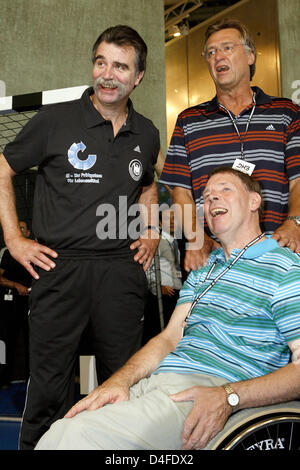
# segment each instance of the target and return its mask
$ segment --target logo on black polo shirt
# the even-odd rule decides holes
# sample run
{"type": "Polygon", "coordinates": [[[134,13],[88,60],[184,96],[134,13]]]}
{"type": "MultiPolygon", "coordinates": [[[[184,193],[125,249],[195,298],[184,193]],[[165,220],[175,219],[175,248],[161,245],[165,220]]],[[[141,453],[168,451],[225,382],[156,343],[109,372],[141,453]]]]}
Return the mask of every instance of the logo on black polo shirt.
{"type": "Polygon", "coordinates": [[[87,170],[91,168],[95,164],[97,157],[96,155],[89,154],[86,159],[82,159],[78,157],[78,153],[80,152],[84,152],[86,148],[85,144],[82,142],[78,143],[73,143],[69,149],[68,152],[68,160],[71,165],[75,168],[79,170],[87,170]]]}
{"type": "Polygon", "coordinates": [[[142,163],[137,159],[133,159],[135,160],[131,160],[129,164],[129,173],[132,178],[136,181],[139,181],[142,175],[142,169],[143,171],[142,163]]]}

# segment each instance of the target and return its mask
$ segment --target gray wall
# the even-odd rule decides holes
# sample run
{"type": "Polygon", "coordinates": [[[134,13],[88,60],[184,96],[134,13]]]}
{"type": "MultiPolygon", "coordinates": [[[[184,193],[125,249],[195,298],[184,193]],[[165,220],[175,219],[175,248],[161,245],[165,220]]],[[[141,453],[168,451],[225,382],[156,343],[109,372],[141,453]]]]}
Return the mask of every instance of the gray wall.
{"type": "Polygon", "coordinates": [[[128,24],[139,32],[147,44],[149,49],[147,73],[142,83],[135,91],[132,96],[136,109],[154,121],[161,133],[162,147],[165,152],[166,133],[165,102],[165,65],[163,0],[0,0],[0,96],[8,96],[83,85],[91,83],[91,48],[96,39],[105,28],[118,24],[128,24]]]}
{"type": "Polygon", "coordinates": [[[300,64],[299,55],[300,33],[300,0],[277,0],[278,10],[279,37],[281,70],[282,96],[291,98],[300,105],[300,64]]]}

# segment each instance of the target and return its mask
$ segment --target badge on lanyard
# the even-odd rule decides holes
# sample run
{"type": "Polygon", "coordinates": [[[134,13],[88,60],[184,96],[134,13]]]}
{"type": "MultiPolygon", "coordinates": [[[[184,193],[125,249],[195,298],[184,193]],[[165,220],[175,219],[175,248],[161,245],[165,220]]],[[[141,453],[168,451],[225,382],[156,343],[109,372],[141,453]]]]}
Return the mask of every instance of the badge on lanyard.
{"type": "Polygon", "coordinates": [[[11,289],[10,289],[7,291],[9,292],[4,295],[4,300],[7,301],[13,301],[13,297],[11,289]]]}
{"type": "Polygon", "coordinates": [[[239,138],[241,146],[241,158],[236,158],[232,166],[233,169],[240,171],[247,174],[251,176],[255,168],[255,164],[250,163],[245,160],[244,155],[245,138],[247,134],[249,126],[255,111],[256,106],[255,91],[253,94],[253,103],[254,103],[253,107],[246,124],[246,128],[244,134],[244,139],[242,139],[241,135],[236,123],[236,119],[234,119],[230,111],[226,107],[221,104],[218,105],[224,109],[227,113],[230,119],[239,138]]]}
{"type": "Polygon", "coordinates": [[[239,159],[237,158],[234,162],[232,166],[232,168],[239,171],[247,174],[251,176],[254,170],[255,166],[255,164],[250,163],[243,159],[239,159]]]}

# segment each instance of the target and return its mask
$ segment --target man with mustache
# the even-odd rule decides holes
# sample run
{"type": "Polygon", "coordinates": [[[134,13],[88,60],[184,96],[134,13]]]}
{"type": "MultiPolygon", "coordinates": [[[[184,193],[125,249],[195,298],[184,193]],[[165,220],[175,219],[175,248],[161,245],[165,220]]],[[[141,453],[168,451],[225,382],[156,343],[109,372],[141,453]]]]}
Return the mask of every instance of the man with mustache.
{"type": "MultiPolygon", "coordinates": [[[[213,438],[219,439],[222,430],[262,411],[260,407],[278,404],[300,398],[300,257],[287,248],[279,246],[278,242],[261,231],[259,220],[262,201],[260,185],[249,176],[231,168],[218,167],[209,178],[204,191],[204,214],[210,230],[221,241],[221,247],[212,252],[206,265],[190,274],[180,292],[180,298],[167,326],[160,334],[153,338],[108,380],[79,402],[41,438],[36,450],[97,450],[150,450],[203,449],[213,446],[213,438]]],[[[299,410],[299,401],[288,403],[299,410]]]]}
{"type": "Polygon", "coordinates": [[[218,245],[206,227],[204,242],[194,239],[198,222],[195,212],[200,209],[203,202],[203,192],[208,175],[216,165],[229,165],[238,168],[244,167],[261,183],[264,196],[264,213],[262,221],[262,228],[273,236],[283,246],[289,246],[293,251],[300,252],[300,118],[299,107],[289,99],[268,96],[258,87],[249,85],[255,72],[256,50],[247,27],[237,19],[221,19],[207,28],[203,53],[216,89],[216,96],[210,101],[187,109],[178,116],[160,181],[173,189],[173,200],[182,206],[191,205],[193,212],[193,220],[185,219],[184,224],[185,235],[189,242],[185,258],[185,269],[189,271],[197,268],[205,263],[210,252],[218,245]]]}
{"type": "Polygon", "coordinates": [[[143,327],[143,312],[147,289],[145,273],[153,257],[159,241],[158,221],[150,210],[157,202],[157,189],[154,180],[154,168],[160,148],[159,133],[152,122],[135,111],[129,96],[142,79],[146,68],[147,46],[138,33],[125,24],[106,29],[99,37],[93,48],[93,87],[87,89],[79,100],[44,107],[24,128],[14,142],[7,145],[0,159],[0,213],[6,245],[16,260],[23,264],[34,278],[30,301],[30,377],[20,439],[20,449],[32,449],[40,437],[56,419],[64,415],[72,399],[73,374],[78,348],[83,332],[88,328],[91,335],[92,351],[96,357],[98,381],[102,383],[140,347],[143,327]],[[38,241],[25,239],[18,228],[11,180],[15,173],[39,165],[34,206],[33,229],[38,241]],[[131,229],[135,217],[130,210],[137,202],[142,209],[144,217],[143,232],[131,229]]]}

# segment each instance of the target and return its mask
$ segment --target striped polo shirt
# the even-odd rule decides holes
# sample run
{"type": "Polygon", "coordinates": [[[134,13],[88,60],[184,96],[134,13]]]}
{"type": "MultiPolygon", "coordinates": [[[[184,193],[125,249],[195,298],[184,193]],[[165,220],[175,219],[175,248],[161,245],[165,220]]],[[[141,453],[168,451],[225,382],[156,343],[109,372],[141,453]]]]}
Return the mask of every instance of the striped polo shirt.
{"type": "MultiPolygon", "coordinates": [[[[264,375],[286,365],[290,359],[290,352],[287,342],[300,338],[300,256],[291,252],[288,248],[282,248],[271,237],[250,247],[225,275],[198,301],[187,321],[183,337],[179,342],[175,351],[170,353],[162,360],[155,373],[173,372],[178,373],[199,373],[223,377],[229,381],[245,380],[264,375]]],[[[235,248],[227,262],[221,247],[212,252],[206,266],[191,273],[181,290],[178,304],[192,302],[220,272],[227,267],[240,251],[235,248]],[[216,264],[208,280],[204,282],[206,276],[214,261],[216,264]]]]}
{"type": "MultiPolygon", "coordinates": [[[[244,144],[244,154],[246,161],[256,164],[252,176],[261,182],[264,204],[264,212],[261,226],[264,231],[271,232],[283,223],[288,213],[289,181],[300,176],[300,108],[289,99],[270,97],[257,87],[253,87],[256,103],[255,111],[249,124],[248,131],[245,136],[246,125],[252,110],[253,104],[249,106],[236,117],[236,125],[244,144]]],[[[217,166],[232,166],[236,158],[241,158],[241,143],[232,121],[226,110],[219,106],[216,97],[211,101],[186,109],[178,117],[167,155],[160,182],[173,186],[178,186],[192,190],[193,196],[198,208],[203,204],[202,194],[210,172],[217,166]]]]}

